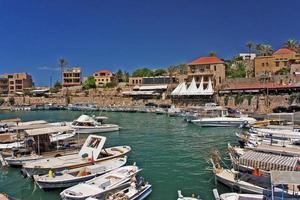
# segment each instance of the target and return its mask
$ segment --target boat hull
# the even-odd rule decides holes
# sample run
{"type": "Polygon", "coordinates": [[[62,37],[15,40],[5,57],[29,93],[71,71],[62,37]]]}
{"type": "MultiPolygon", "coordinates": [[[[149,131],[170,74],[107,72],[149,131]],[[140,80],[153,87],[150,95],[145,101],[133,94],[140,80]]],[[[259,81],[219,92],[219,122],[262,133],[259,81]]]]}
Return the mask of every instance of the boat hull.
{"type": "Polygon", "coordinates": [[[76,129],[76,133],[84,134],[99,133],[110,132],[119,131],[120,127],[116,125],[116,126],[101,127],[89,128],[85,127],[81,127],[71,126],[71,127],[76,129]]]}
{"type": "MultiPolygon", "coordinates": [[[[46,174],[48,173],[50,169],[54,172],[56,172],[71,169],[78,168],[86,166],[91,165],[94,163],[100,163],[104,161],[125,156],[126,155],[131,151],[131,148],[127,146],[126,147],[126,151],[119,154],[114,155],[102,158],[93,162],[89,161],[88,160],[79,164],[68,164],[64,166],[59,166],[53,167],[49,166],[45,167],[36,166],[32,167],[28,167],[25,165],[23,165],[23,169],[26,174],[28,177],[32,177],[34,175],[41,175],[46,174]]],[[[116,148],[118,147],[114,147],[112,148],[116,148]]]]}
{"type": "Polygon", "coordinates": [[[245,124],[245,121],[204,121],[196,120],[192,120],[193,123],[201,127],[239,127],[245,124]]]}

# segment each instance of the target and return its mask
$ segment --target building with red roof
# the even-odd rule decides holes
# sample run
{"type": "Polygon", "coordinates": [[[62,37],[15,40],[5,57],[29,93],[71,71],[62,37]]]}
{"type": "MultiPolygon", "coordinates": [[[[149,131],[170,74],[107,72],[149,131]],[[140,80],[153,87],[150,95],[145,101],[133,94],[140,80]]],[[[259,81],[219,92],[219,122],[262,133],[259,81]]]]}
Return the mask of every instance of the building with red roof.
{"type": "Polygon", "coordinates": [[[287,48],[280,48],[271,55],[267,56],[257,56],[255,59],[255,77],[267,76],[271,76],[277,74],[280,69],[285,68],[289,68],[292,64],[300,62],[300,56],[294,51],[287,48]]]}
{"type": "Polygon", "coordinates": [[[212,56],[208,56],[200,57],[194,60],[190,63],[188,65],[188,81],[191,81],[194,77],[197,84],[201,84],[200,83],[203,78],[204,87],[206,87],[210,79],[212,81],[213,87],[219,87],[225,79],[225,65],[223,60],[214,55],[212,56]]]}
{"type": "Polygon", "coordinates": [[[111,83],[114,77],[114,75],[111,71],[107,70],[100,70],[96,72],[93,75],[97,87],[100,86],[106,85],[107,83],[111,83]]]}

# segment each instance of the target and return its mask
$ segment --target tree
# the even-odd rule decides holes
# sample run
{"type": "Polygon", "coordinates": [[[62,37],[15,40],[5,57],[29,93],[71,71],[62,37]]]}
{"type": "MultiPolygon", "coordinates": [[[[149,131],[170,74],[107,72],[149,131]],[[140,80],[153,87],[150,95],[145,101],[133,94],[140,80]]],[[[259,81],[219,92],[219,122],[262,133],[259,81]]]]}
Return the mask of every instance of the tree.
{"type": "Polygon", "coordinates": [[[227,70],[227,76],[230,78],[242,78],[246,77],[246,68],[244,64],[245,63],[239,62],[237,62],[236,65],[237,65],[236,69],[231,69],[231,68],[227,70]]]}
{"type": "Polygon", "coordinates": [[[61,57],[58,61],[59,64],[61,69],[61,83],[63,83],[63,74],[64,68],[68,63],[66,59],[62,58],[61,57]]]}
{"type": "Polygon", "coordinates": [[[212,51],[210,52],[209,53],[210,58],[211,57],[215,57],[217,55],[216,52],[212,51]]]}
{"type": "Polygon", "coordinates": [[[249,52],[249,57],[251,55],[252,51],[255,46],[256,45],[252,42],[250,41],[246,43],[246,47],[248,48],[249,52]]]}
{"type": "Polygon", "coordinates": [[[123,82],[123,74],[122,70],[119,69],[116,74],[116,78],[118,82],[123,82]]]}
{"type": "Polygon", "coordinates": [[[58,81],[57,80],[52,88],[50,88],[50,92],[52,93],[56,93],[59,92],[59,91],[62,87],[61,83],[58,81]]]}
{"type": "Polygon", "coordinates": [[[83,89],[86,90],[94,88],[96,88],[96,85],[95,80],[93,76],[89,76],[86,81],[85,81],[83,85],[83,89]]]}
{"type": "Polygon", "coordinates": [[[277,75],[286,75],[290,74],[290,68],[282,68],[274,73],[277,75]]]}
{"type": "Polygon", "coordinates": [[[125,82],[129,82],[129,76],[130,76],[129,72],[124,71],[123,76],[123,81],[125,82]]]}
{"type": "Polygon", "coordinates": [[[188,68],[186,64],[178,64],[176,65],[172,65],[167,68],[167,71],[169,76],[173,76],[177,74],[187,74],[187,70],[188,68]]]}
{"type": "Polygon", "coordinates": [[[297,40],[293,39],[288,39],[286,43],[284,44],[284,48],[285,47],[291,50],[296,51],[299,49],[299,44],[297,40]]]}
{"type": "Polygon", "coordinates": [[[154,69],[153,75],[156,76],[165,76],[167,73],[167,71],[163,69],[156,69],[155,71],[154,69]]]}
{"type": "Polygon", "coordinates": [[[152,70],[147,68],[138,68],[140,69],[136,69],[133,73],[132,76],[135,77],[146,77],[153,76],[154,74],[152,70]]]}
{"type": "Polygon", "coordinates": [[[12,107],[15,103],[15,101],[14,97],[10,97],[8,100],[9,103],[12,107]]]}
{"type": "Polygon", "coordinates": [[[272,46],[268,44],[257,44],[256,47],[256,51],[258,55],[263,56],[268,56],[272,54],[273,52],[272,46]]]}
{"type": "Polygon", "coordinates": [[[0,106],[4,104],[5,100],[4,99],[0,97],[0,106]]]}

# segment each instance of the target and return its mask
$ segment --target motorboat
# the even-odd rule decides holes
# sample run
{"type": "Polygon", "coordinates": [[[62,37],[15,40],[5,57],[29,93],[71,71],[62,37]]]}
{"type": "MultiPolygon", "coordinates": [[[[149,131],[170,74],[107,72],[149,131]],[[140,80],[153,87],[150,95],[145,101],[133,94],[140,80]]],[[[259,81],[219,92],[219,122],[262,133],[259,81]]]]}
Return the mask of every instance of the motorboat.
{"type": "Polygon", "coordinates": [[[116,158],[104,161],[98,164],[73,169],[69,170],[64,170],[59,172],[55,172],[53,173],[51,169],[48,173],[49,174],[41,175],[35,175],[33,176],[34,180],[41,189],[45,189],[62,188],[70,187],[80,183],[83,182],[87,181],[97,176],[101,175],[118,168],[121,167],[126,164],[127,160],[127,159],[126,155],[125,157],[116,158]]]}
{"type": "Polygon", "coordinates": [[[23,165],[23,171],[29,176],[46,174],[50,169],[54,172],[63,171],[61,170],[70,169],[87,166],[97,163],[97,164],[107,160],[125,156],[126,154],[130,152],[131,148],[128,146],[119,146],[107,148],[103,148],[106,140],[106,137],[95,135],[89,135],[84,144],[78,153],[73,154],[59,157],[54,157],[45,159],[41,159],[34,162],[27,163],[23,165]]]}
{"type": "Polygon", "coordinates": [[[204,108],[203,114],[197,119],[191,120],[191,122],[199,126],[204,127],[245,127],[245,126],[254,124],[256,121],[256,119],[249,117],[238,112],[235,112],[234,115],[229,115],[228,110],[229,109],[213,104],[206,104],[204,108]]]}
{"type": "MultiPolygon", "coordinates": [[[[137,183],[135,181],[131,181],[130,186],[123,188],[125,189],[116,190],[116,192],[109,192],[109,193],[105,195],[107,200],[113,199],[114,200],[125,200],[123,199],[130,200],[142,200],[146,198],[151,194],[152,190],[152,186],[148,183],[145,183],[143,180],[137,183]]],[[[104,198],[100,197],[104,195],[98,195],[100,196],[95,195],[97,196],[87,198],[87,200],[101,200],[104,198]]]]}
{"type": "Polygon", "coordinates": [[[87,134],[96,133],[109,132],[116,131],[117,131],[121,128],[117,125],[113,124],[105,124],[103,121],[108,118],[104,117],[91,117],[87,115],[81,115],[79,118],[70,123],[70,127],[74,128],[75,129],[77,133],[89,133],[87,134]]]}
{"type": "Polygon", "coordinates": [[[215,198],[215,200],[266,200],[265,196],[264,195],[254,194],[247,194],[231,193],[224,193],[220,195],[219,194],[217,189],[213,189],[213,193],[215,198]]]}
{"type": "Polygon", "coordinates": [[[184,197],[182,194],[181,190],[178,190],[178,199],[176,200],[201,200],[200,197],[194,198],[196,197],[184,197]]]}
{"type": "Polygon", "coordinates": [[[130,166],[126,166],[112,171],[101,176],[99,176],[95,178],[84,183],[81,183],[72,187],[66,189],[59,194],[63,198],[61,199],[70,200],[79,200],[94,196],[100,196],[114,189],[116,189],[130,184],[130,180],[140,171],[138,167],[134,165],[130,166]]]}

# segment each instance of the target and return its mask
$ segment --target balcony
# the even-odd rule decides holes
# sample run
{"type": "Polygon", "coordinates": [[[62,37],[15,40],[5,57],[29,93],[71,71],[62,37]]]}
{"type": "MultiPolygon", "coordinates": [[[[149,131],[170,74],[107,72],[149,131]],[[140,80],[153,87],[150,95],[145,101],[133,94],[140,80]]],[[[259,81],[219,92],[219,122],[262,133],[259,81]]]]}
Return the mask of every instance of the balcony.
{"type": "Polygon", "coordinates": [[[203,70],[199,70],[195,69],[197,70],[191,70],[188,72],[188,76],[196,76],[200,75],[198,76],[209,75],[213,75],[214,73],[214,71],[212,70],[207,70],[209,69],[203,70]]]}

